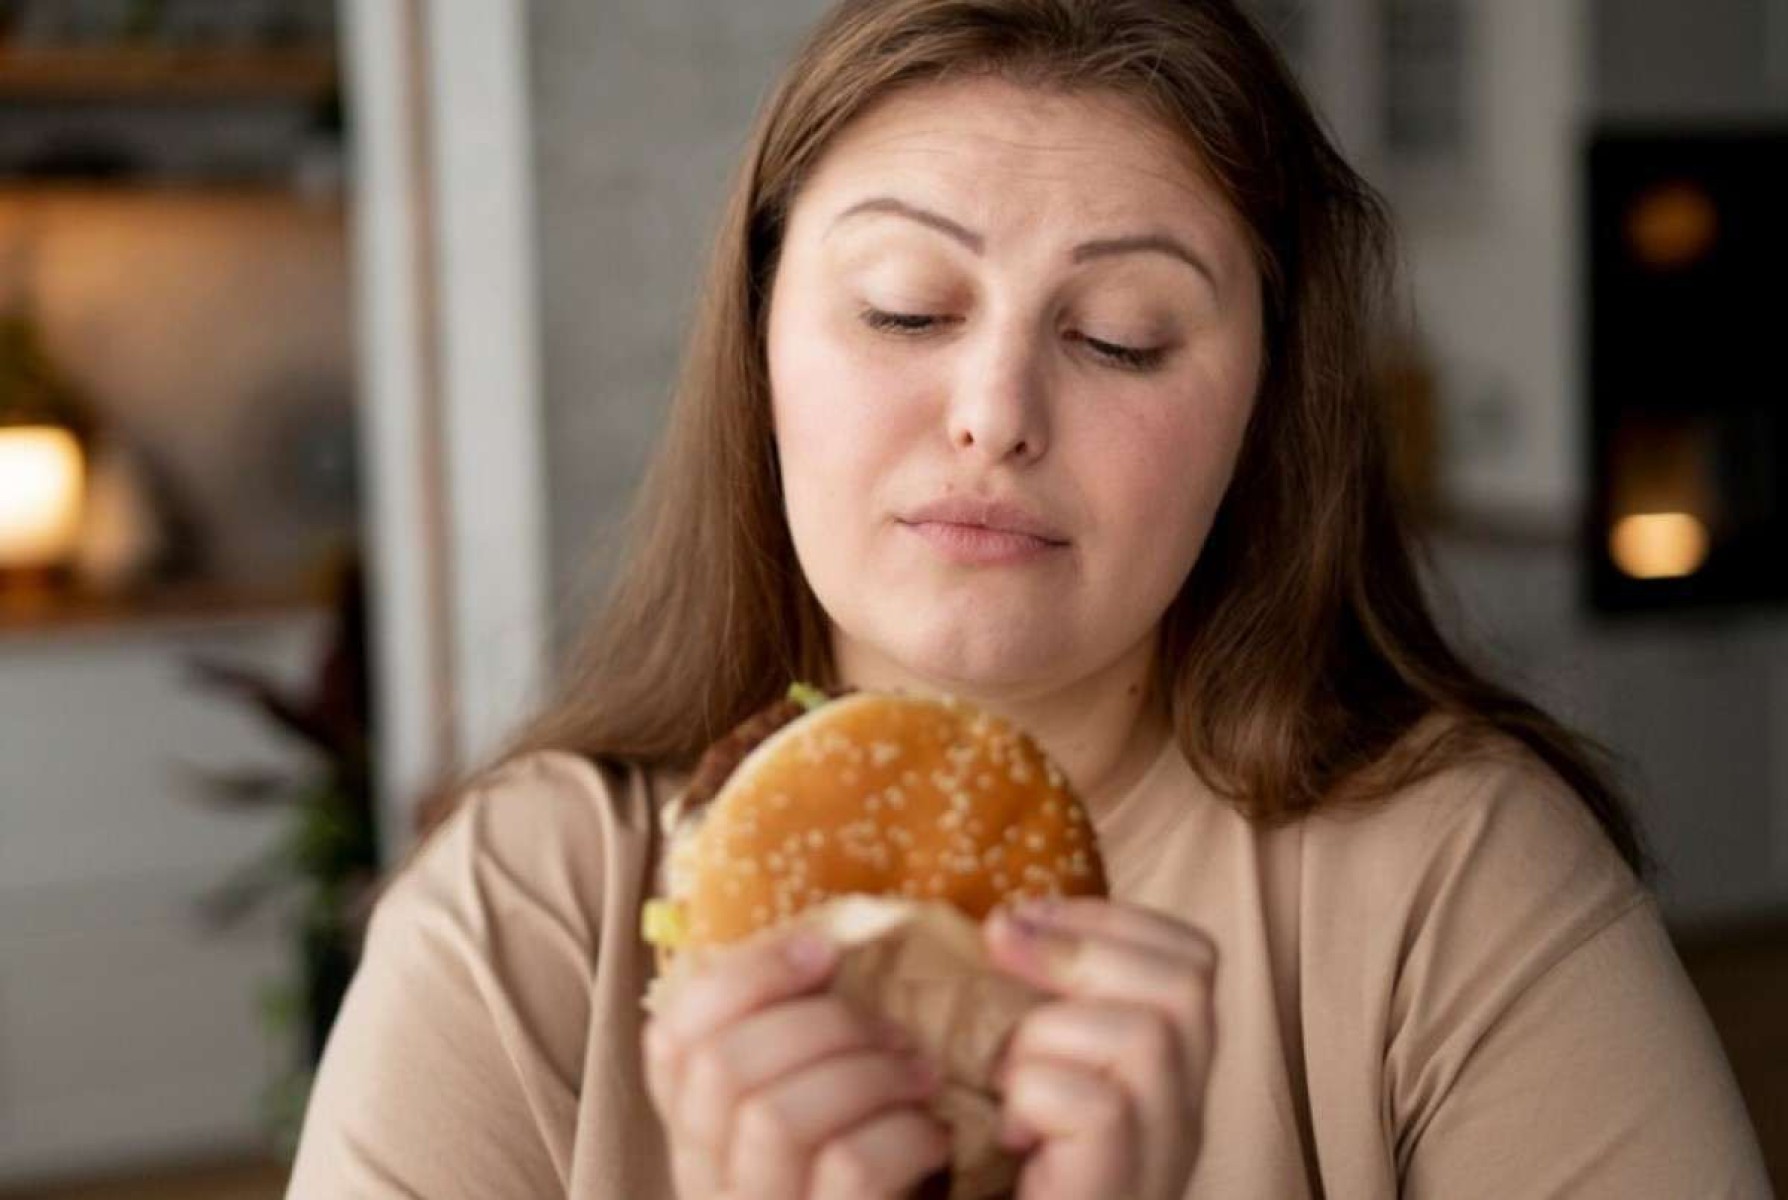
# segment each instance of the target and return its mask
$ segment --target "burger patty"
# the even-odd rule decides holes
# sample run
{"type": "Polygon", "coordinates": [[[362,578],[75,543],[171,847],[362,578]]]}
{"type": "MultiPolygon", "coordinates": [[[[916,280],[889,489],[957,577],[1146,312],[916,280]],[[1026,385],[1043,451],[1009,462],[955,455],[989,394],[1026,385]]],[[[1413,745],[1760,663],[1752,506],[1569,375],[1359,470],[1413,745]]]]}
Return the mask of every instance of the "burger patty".
{"type": "MultiPolygon", "coordinates": [[[[685,815],[700,813],[719,793],[733,773],[754,750],[773,735],[806,713],[808,709],[798,701],[785,697],[773,702],[736,726],[704,752],[681,799],[681,810],[685,815]]],[[[829,701],[851,694],[856,689],[823,689],[829,701]]]]}

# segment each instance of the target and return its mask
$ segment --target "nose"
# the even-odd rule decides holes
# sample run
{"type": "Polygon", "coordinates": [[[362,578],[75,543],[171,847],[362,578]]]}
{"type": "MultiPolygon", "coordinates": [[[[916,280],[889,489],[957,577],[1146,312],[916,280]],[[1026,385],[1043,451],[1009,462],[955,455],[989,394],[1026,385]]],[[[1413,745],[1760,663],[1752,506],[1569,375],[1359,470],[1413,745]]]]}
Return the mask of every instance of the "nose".
{"type": "Polygon", "coordinates": [[[1041,352],[1029,337],[1015,329],[989,336],[983,353],[969,357],[957,379],[947,418],[949,440],[956,450],[975,454],[988,462],[1022,464],[1036,461],[1048,451],[1048,422],[1047,386],[1041,352]]]}

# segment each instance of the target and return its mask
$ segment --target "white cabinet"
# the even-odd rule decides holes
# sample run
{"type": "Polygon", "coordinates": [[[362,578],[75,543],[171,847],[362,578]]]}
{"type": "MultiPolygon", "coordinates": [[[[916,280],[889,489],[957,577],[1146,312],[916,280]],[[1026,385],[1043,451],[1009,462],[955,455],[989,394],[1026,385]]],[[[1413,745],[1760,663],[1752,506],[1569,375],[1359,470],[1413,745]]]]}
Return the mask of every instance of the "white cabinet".
{"type": "Polygon", "coordinates": [[[277,765],[299,761],[303,754],[232,700],[194,689],[184,667],[192,654],[226,657],[296,682],[307,678],[324,632],[319,615],[295,614],[0,638],[0,1188],[133,1162],[245,1150],[258,1146],[260,1093],[284,1063],[257,1016],[257,992],[291,970],[287,936],[274,913],[225,935],[206,931],[194,911],[194,897],[269,846],[285,827],[285,813],[223,813],[198,802],[189,766],[277,765]]]}

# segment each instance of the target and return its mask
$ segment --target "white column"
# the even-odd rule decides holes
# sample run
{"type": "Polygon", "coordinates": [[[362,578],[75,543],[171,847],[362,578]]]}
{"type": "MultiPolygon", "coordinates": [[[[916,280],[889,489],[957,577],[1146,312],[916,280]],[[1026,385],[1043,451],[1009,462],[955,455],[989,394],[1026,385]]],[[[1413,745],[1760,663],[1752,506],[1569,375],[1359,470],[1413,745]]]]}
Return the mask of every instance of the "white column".
{"type": "Polygon", "coordinates": [[[537,314],[523,0],[338,0],[348,47],[362,416],[379,733],[381,814],[388,858],[400,856],[409,841],[412,804],[443,771],[480,762],[538,697],[547,633],[544,470],[541,452],[537,314]]]}
{"type": "Polygon", "coordinates": [[[379,817],[386,858],[396,859],[409,841],[411,804],[453,754],[449,710],[452,683],[444,570],[438,398],[424,129],[419,4],[404,0],[339,0],[346,55],[346,102],[352,115],[351,174],[361,459],[378,760],[379,817]]]}
{"type": "Polygon", "coordinates": [[[492,751],[538,696],[547,641],[546,497],[542,447],[535,230],[526,60],[526,14],[524,0],[437,0],[428,10],[433,186],[438,264],[449,559],[457,688],[456,745],[463,761],[476,762],[492,751]]]}

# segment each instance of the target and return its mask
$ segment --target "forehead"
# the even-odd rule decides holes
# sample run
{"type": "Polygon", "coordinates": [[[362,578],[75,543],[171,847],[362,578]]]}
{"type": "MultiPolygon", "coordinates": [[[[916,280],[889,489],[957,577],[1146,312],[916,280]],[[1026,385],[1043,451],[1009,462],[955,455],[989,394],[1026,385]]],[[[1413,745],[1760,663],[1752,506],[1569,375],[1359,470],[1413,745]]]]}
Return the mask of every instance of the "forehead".
{"type": "Polygon", "coordinates": [[[833,206],[876,191],[949,203],[960,220],[990,229],[1056,218],[1160,225],[1171,223],[1238,229],[1240,221],[1190,144],[1139,103],[1116,93],[1043,90],[990,77],[915,86],[881,101],[853,121],[828,148],[797,202],[797,209],[833,206]]]}

